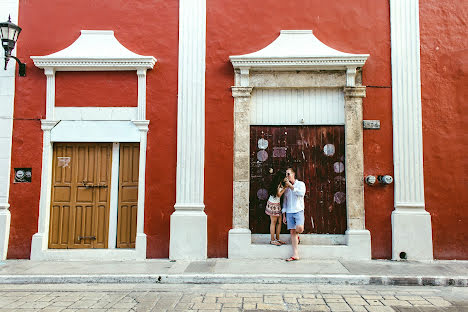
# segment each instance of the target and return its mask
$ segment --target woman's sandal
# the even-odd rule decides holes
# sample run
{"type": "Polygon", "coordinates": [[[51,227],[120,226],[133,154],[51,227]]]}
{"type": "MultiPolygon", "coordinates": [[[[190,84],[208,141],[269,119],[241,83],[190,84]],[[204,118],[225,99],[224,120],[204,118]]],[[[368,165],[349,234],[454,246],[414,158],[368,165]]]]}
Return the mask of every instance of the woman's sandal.
{"type": "Polygon", "coordinates": [[[287,262],[296,261],[300,259],[295,257],[291,257],[285,260],[287,262]]]}
{"type": "Polygon", "coordinates": [[[278,239],[279,240],[275,240],[282,245],[286,244],[286,242],[282,241],[278,239]]]}
{"type": "Polygon", "coordinates": [[[280,246],[282,244],[280,243],[279,242],[275,240],[271,240],[270,243],[272,245],[280,246]]]}
{"type": "Polygon", "coordinates": [[[297,237],[298,237],[298,244],[302,243],[301,242],[299,234],[297,237]]]}

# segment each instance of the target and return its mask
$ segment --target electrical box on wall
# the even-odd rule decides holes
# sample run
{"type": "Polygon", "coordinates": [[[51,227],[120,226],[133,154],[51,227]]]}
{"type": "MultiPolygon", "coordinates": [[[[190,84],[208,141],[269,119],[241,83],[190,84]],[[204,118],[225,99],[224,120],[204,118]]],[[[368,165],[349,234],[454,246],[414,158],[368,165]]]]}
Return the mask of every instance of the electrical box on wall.
{"type": "Polygon", "coordinates": [[[14,168],[15,173],[14,178],[14,183],[31,183],[32,173],[32,168],[14,168]]]}

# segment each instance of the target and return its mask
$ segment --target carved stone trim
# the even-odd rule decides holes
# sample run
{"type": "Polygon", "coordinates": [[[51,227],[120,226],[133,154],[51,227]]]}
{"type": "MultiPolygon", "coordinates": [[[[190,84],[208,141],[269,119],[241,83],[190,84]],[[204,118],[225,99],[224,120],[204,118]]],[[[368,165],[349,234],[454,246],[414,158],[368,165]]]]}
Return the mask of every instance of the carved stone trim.
{"type": "Polygon", "coordinates": [[[346,87],[344,88],[345,98],[347,97],[352,98],[364,98],[366,95],[366,87],[364,86],[361,86],[357,87],[346,87]]]}
{"type": "Polygon", "coordinates": [[[234,98],[241,97],[250,97],[253,89],[252,87],[242,87],[235,86],[231,87],[232,91],[232,95],[234,98]]]}

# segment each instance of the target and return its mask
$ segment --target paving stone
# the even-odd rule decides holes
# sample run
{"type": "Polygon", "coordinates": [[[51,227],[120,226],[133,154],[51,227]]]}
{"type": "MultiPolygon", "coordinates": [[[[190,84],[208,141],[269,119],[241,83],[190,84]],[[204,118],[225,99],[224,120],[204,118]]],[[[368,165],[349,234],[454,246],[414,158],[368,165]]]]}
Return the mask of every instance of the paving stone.
{"type": "Polygon", "coordinates": [[[425,300],[420,296],[413,296],[401,295],[397,295],[396,298],[400,300],[408,300],[406,301],[413,300],[417,301],[421,300],[425,300]]]}
{"type": "Polygon", "coordinates": [[[348,304],[344,303],[329,303],[327,304],[332,312],[339,311],[352,311],[351,307],[348,304]]]}
{"type": "Polygon", "coordinates": [[[353,312],[367,312],[367,308],[366,310],[365,306],[361,305],[351,305],[351,308],[353,312]]]}
{"type": "Polygon", "coordinates": [[[220,303],[242,303],[242,298],[234,297],[220,297],[222,298],[217,298],[217,302],[220,303]]]}
{"type": "Polygon", "coordinates": [[[281,296],[275,295],[277,296],[272,296],[266,295],[268,296],[264,296],[264,303],[273,304],[283,304],[283,297],[281,296]]]}
{"type": "Polygon", "coordinates": [[[303,304],[316,305],[321,305],[325,304],[325,303],[324,299],[303,299],[299,298],[298,300],[299,304],[303,304]]]}
{"type": "Polygon", "coordinates": [[[386,306],[401,306],[403,307],[408,306],[412,306],[408,301],[400,300],[381,300],[382,304],[386,306]]]}
{"type": "MultiPolygon", "coordinates": [[[[196,302],[211,303],[215,303],[217,302],[217,298],[215,297],[195,297],[197,298],[201,298],[202,300],[200,301],[197,299],[196,302]]],[[[195,298],[191,298],[194,299],[195,299],[195,298]]]]}
{"type": "Polygon", "coordinates": [[[333,294],[323,294],[323,298],[330,299],[342,299],[343,297],[341,295],[333,294]]]}
{"type": "Polygon", "coordinates": [[[425,300],[409,300],[410,301],[408,302],[414,306],[431,306],[433,305],[429,302],[425,300]]]}
{"type": "Polygon", "coordinates": [[[365,308],[370,312],[393,312],[396,311],[392,308],[388,306],[366,306],[365,308]]]}
{"type": "Polygon", "coordinates": [[[222,312],[238,312],[242,310],[239,308],[225,308],[223,307],[221,311],[222,312]]]}
{"type": "Polygon", "coordinates": [[[242,303],[223,303],[222,306],[223,310],[225,308],[240,308],[242,307],[242,303]]]}
{"type": "Polygon", "coordinates": [[[32,302],[26,302],[22,305],[19,307],[22,309],[41,309],[46,307],[50,305],[52,303],[48,302],[38,302],[34,301],[32,302]]]}
{"type": "Polygon", "coordinates": [[[383,305],[379,300],[375,299],[366,299],[367,303],[372,306],[381,306],[383,305]]]}
{"type": "Polygon", "coordinates": [[[367,300],[367,299],[372,300],[378,300],[383,299],[382,296],[378,295],[362,295],[363,298],[367,300]]]}
{"type": "Polygon", "coordinates": [[[85,301],[79,300],[81,301],[78,301],[69,306],[69,308],[84,309],[89,308],[98,302],[96,301],[85,301]]]}
{"type": "Polygon", "coordinates": [[[286,310],[286,307],[284,305],[272,304],[258,303],[257,305],[257,309],[259,310],[263,310],[284,311],[286,310]]]}
{"type": "Polygon", "coordinates": [[[365,300],[360,297],[355,297],[357,298],[351,297],[353,298],[346,297],[345,299],[348,304],[353,305],[359,305],[361,306],[368,305],[368,304],[365,300]]]}
{"type": "Polygon", "coordinates": [[[330,311],[330,308],[326,305],[301,305],[300,311],[311,311],[315,312],[324,311],[330,311]]]}
{"type": "Polygon", "coordinates": [[[284,300],[285,303],[294,304],[298,303],[298,298],[296,297],[285,297],[284,300]]]}
{"type": "Polygon", "coordinates": [[[344,299],[338,298],[325,298],[325,300],[327,304],[330,303],[346,303],[344,299]]]}
{"type": "Polygon", "coordinates": [[[442,298],[437,298],[425,297],[425,299],[433,305],[439,307],[447,307],[453,305],[448,301],[447,301],[442,298]]]}
{"type": "Polygon", "coordinates": [[[256,303],[244,303],[243,305],[243,309],[246,310],[256,310],[257,308],[256,303]]]}
{"type": "Polygon", "coordinates": [[[52,307],[67,307],[73,304],[73,302],[69,301],[55,301],[57,302],[53,302],[49,305],[52,307]]]}
{"type": "MultiPolygon", "coordinates": [[[[41,309],[40,312],[59,312],[65,309],[65,307],[48,307],[41,309]]],[[[106,311],[106,309],[103,309],[103,311],[106,311]]],[[[90,311],[93,312],[95,312],[95,310],[90,311]]]]}
{"type": "Polygon", "coordinates": [[[222,307],[222,304],[220,303],[195,303],[192,309],[198,309],[198,310],[202,309],[209,310],[213,310],[218,309],[219,311],[222,307]]]}

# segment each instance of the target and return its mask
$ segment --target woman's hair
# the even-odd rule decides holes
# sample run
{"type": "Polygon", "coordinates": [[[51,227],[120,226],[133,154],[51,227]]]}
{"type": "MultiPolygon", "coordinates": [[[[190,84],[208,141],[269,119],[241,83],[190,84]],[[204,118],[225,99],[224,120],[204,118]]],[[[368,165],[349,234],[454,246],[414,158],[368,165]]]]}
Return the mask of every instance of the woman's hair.
{"type": "Polygon", "coordinates": [[[278,185],[282,183],[282,182],[285,177],[285,173],[283,170],[279,170],[274,176],[270,184],[268,191],[269,195],[274,196],[278,195],[277,194],[278,185]]]}

